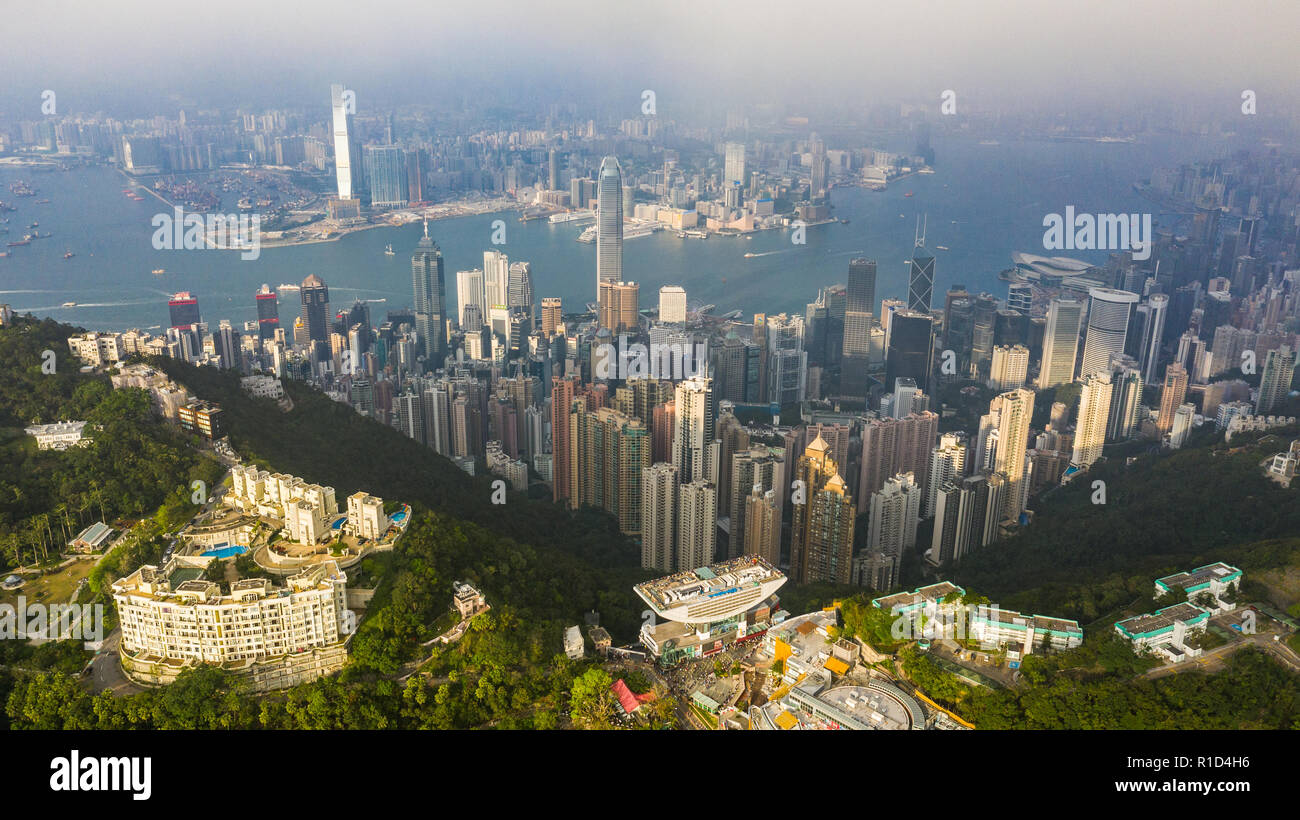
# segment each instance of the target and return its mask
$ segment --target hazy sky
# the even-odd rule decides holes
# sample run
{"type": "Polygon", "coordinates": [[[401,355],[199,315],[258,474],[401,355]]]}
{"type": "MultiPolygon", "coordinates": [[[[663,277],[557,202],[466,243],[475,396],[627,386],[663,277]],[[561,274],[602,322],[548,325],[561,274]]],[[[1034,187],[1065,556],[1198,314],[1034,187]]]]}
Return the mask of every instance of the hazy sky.
{"type": "Polygon", "coordinates": [[[1300,1],[1233,0],[935,0],[786,2],[721,0],[452,2],[219,0],[211,3],[141,0],[93,3],[56,0],[8,9],[0,36],[0,102],[8,113],[39,102],[41,89],[57,90],[63,112],[137,105],[147,111],[174,109],[173,99],[200,104],[283,105],[338,80],[389,105],[500,89],[506,98],[636,101],[642,88],[656,89],[662,114],[670,113],[673,99],[791,103],[833,101],[856,105],[887,99],[936,99],[943,89],[956,89],[959,103],[997,107],[1130,107],[1150,100],[1195,98],[1234,111],[1243,88],[1257,91],[1261,113],[1296,106],[1300,1]]]}

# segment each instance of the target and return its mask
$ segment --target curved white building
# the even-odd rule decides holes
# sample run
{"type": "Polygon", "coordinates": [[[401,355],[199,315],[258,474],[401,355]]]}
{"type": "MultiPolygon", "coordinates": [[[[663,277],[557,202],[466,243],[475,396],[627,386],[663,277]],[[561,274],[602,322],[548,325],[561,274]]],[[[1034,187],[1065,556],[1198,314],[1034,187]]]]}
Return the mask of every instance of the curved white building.
{"type": "Polygon", "coordinates": [[[656,615],[677,623],[706,624],[730,619],[763,602],[787,581],[786,575],[762,558],[751,554],[710,566],[678,573],[637,585],[633,591],[652,608],[656,615]]]}
{"type": "Polygon", "coordinates": [[[1124,353],[1131,308],[1141,299],[1136,293],[1110,288],[1092,288],[1089,292],[1090,300],[1087,329],[1079,378],[1083,378],[1107,370],[1111,354],[1124,353]]]}

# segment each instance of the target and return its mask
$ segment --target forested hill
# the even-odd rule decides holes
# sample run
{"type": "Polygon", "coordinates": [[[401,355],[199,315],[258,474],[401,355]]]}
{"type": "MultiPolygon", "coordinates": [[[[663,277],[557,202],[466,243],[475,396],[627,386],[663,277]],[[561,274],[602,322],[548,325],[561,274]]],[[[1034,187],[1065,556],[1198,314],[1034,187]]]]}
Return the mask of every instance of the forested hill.
{"type": "Polygon", "coordinates": [[[1014,537],[970,553],[950,574],[955,582],[982,591],[1004,606],[1088,620],[1132,599],[1132,592],[1148,592],[1155,577],[1221,560],[1239,566],[1248,572],[1288,564],[1296,548],[1290,540],[1300,537],[1300,481],[1286,489],[1265,476],[1260,461],[1285,448],[1300,432],[1294,427],[1234,439],[1230,446],[1219,441],[1180,451],[1140,456],[1129,466],[1120,458],[1096,465],[1093,470],[1034,504],[1034,522],[1014,537]],[[1094,504],[1094,481],[1104,481],[1105,503],[1094,504]]]}

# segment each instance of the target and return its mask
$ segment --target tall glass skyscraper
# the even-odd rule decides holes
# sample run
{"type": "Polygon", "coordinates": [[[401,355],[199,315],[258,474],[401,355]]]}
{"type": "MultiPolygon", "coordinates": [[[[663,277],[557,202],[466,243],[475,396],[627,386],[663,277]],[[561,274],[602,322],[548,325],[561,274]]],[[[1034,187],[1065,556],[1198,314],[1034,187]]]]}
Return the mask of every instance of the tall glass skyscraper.
{"type": "Polygon", "coordinates": [[[278,307],[278,299],[276,291],[264,283],[255,295],[258,318],[258,337],[262,340],[274,339],[275,331],[279,328],[278,307]]]}
{"type": "Polygon", "coordinates": [[[1131,307],[1140,300],[1137,294],[1110,288],[1093,288],[1089,291],[1090,301],[1088,320],[1080,378],[1107,370],[1111,355],[1124,353],[1131,307]]]}
{"type": "Polygon", "coordinates": [[[349,138],[349,129],[350,115],[347,110],[347,104],[344,98],[344,87],[338,83],[331,86],[332,108],[332,117],[337,183],[338,199],[351,199],[353,190],[351,168],[351,156],[349,138]]]}
{"type": "Polygon", "coordinates": [[[447,352],[445,320],[445,293],[443,257],[438,247],[428,235],[427,221],[424,226],[424,234],[412,256],[412,274],[416,330],[421,350],[430,369],[440,365],[447,352]]]}
{"type": "Polygon", "coordinates": [[[871,322],[874,302],[877,271],[875,261],[864,258],[853,258],[849,264],[847,292],[842,348],[843,357],[841,363],[841,395],[863,398],[866,394],[871,322]]]}
{"type": "Polygon", "coordinates": [[[622,281],[623,206],[621,169],[616,157],[607,156],[602,160],[597,185],[598,210],[596,239],[597,251],[597,299],[599,299],[601,283],[614,283],[622,281]]]}
{"type": "Polygon", "coordinates": [[[401,207],[407,204],[410,190],[407,177],[407,166],[405,153],[401,148],[394,146],[372,146],[366,148],[365,156],[371,194],[371,204],[376,207],[401,207]]]}
{"type": "Polygon", "coordinates": [[[312,361],[324,361],[330,358],[329,336],[330,332],[330,314],[328,287],[317,274],[310,274],[303,281],[300,287],[302,306],[302,318],[313,353],[312,361]]]}
{"type": "Polygon", "coordinates": [[[924,248],[925,236],[923,226],[915,241],[915,249],[911,260],[908,305],[909,310],[928,312],[931,305],[933,289],[935,258],[924,248]]]}

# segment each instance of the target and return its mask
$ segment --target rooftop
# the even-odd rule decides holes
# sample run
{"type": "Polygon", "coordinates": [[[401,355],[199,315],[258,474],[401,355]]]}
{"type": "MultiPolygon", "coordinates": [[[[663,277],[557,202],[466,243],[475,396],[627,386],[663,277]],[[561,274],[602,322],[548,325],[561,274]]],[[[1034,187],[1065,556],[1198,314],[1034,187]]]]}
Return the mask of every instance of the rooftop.
{"type": "Polygon", "coordinates": [[[1167,591],[1177,586],[1189,591],[1215,580],[1229,578],[1234,575],[1240,576],[1241,570],[1221,562],[1217,562],[1188,571],[1179,572],[1156,580],[1156,584],[1167,591]]]}
{"type": "Polygon", "coordinates": [[[784,574],[761,557],[748,555],[726,561],[706,567],[681,572],[637,585],[634,589],[640,596],[659,610],[673,609],[697,601],[727,594],[737,589],[756,586],[778,579],[784,580],[784,574]]]}
{"type": "Polygon", "coordinates": [[[1115,623],[1116,627],[1131,636],[1139,636],[1151,634],[1169,629],[1178,621],[1189,621],[1208,616],[1208,612],[1189,603],[1184,602],[1159,610],[1155,613],[1134,616],[1115,623]]]}

